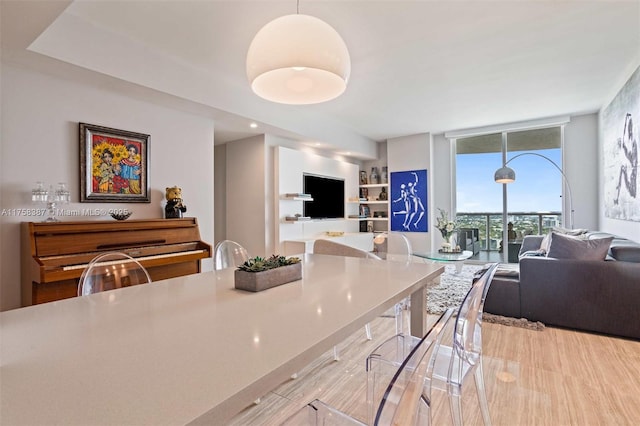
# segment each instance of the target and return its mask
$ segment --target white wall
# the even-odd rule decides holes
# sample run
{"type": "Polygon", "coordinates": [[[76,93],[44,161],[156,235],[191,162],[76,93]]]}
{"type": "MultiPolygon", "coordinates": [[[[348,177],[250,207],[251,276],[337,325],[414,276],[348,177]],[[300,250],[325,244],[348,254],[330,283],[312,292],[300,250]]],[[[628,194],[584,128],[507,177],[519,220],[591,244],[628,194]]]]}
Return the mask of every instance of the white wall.
{"type": "MultiPolygon", "coordinates": [[[[2,152],[0,178],[1,197],[0,204],[1,209],[31,208],[30,192],[37,180],[55,184],[60,181],[67,181],[72,201],[66,208],[70,209],[126,207],[134,212],[132,218],[139,219],[163,217],[165,187],[177,185],[182,188],[188,216],[198,218],[202,240],[213,243],[213,144],[214,122],[209,118],[180,111],[133,97],[113,89],[117,84],[103,88],[41,73],[4,63],[1,70],[2,100],[2,152]],[[78,121],[149,134],[151,203],[79,203],[79,138],[78,121]]],[[[31,221],[31,217],[4,215],[0,217],[2,227],[1,242],[0,309],[4,310],[20,307],[19,236],[19,222],[31,221]]],[[[81,217],[73,220],[113,220],[109,217],[81,217]]],[[[202,263],[205,270],[212,269],[211,259],[202,263]]]]}
{"type": "Polygon", "coordinates": [[[389,139],[387,142],[387,154],[389,178],[392,172],[427,169],[427,179],[428,183],[427,198],[428,226],[429,232],[425,233],[411,232],[403,233],[410,241],[414,252],[422,252],[429,251],[432,247],[429,235],[432,228],[432,216],[434,187],[437,183],[433,182],[439,176],[434,174],[434,166],[431,158],[432,154],[432,148],[431,135],[427,133],[389,139]]]}
{"type": "Polygon", "coordinates": [[[266,180],[266,148],[264,135],[256,136],[226,144],[226,238],[237,242],[247,249],[251,256],[265,256],[267,236],[270,228],[267,219],[266,212],[272,204],[267,197],[266,180]]]}
{"type": "MultiPolygon", "coordinates": [[[[306,172],[345,178],[345,192],[356,198],[358,191],[358,165],[339,158],[328,158],[326,153],[319,154],[295,141],[267,134],[230,142],[215,148],[217,172],[215,186],[217,206],[216,213],[216,242],[226,239],[237,241],[247,249],[251,256],[264,256],[285,252],[282,240],[309,238],[329,230],[333,231],[358,232],[358,221],[341,220],[319,221],[292,224],[284,222],[284,216],[302,213],[302,203],[297,201],[281,200],[281,195],[290,192],[302,192],[302,173],[306,172]]],[[[357,203],[347,205],[346,214],[357,214],[357,203]]]]}
{"type": "Polygon", "coordinates": [[[571,186],[574,212],[574,228],[598,229],[598,175],[598,118],[597,114],[571,116],[571,121],[565,126],[564,137],[564,172],[571,186]]]}
{"type": "MultiPolygon", "coordinates": [[[[344,162],[319,155],[298,145],[294,142],[265,134],[264,141],[254,140],[255,154],[264,158],[256,158],[256,167],[241,168],[249,173],[259,172],[251,179],[255,181],[266,176],[266,187],[252,188],[264,192],[255,196],[263,201],[267,210],[258,212],[265,217],[243,218],[241,213],[230,214],[227,209],[228,223],[253,220],[253,224],[264,223],[264,229],[255,229],[250,225],[242,230],[252,229],[253,235],[259,239],[257,247],[265,247],[263,254],[284,251],[278,244],[285,240],[310,238],[328,230],[343,230],[349,232],[357,232],[357,221],[329,221],[293,224],[284,222],[283,217],[303,212],[301,202],[280,200],[281,194],[302,191],[302,175],[304,171],[320,174],[339,176],[333,170],[344,162]],[[271,164],[275,164],[275,170],[270,170],[271,164]],[[275,181],[270,183],[271,175],[275,181]],[[268,243],[270,237],[274,243],[268,243]]],[[[455,169],[452,163],[450,142],[442,135],[419,134],[391,139],[385,144],[380,144],[380,159],[362,165],[368,173],[372,165],[380,166],[388,164],[389,172],[427,168],[429,181],[428,198],[429,226],[427,233],[406,233],[416,251],[427,251],[441,243],[440,233],[432,232],[435,208],[440,207],[452,213],[455,209],[455,201],[451,197],[451,188],[455,188],[455,169]]],[[[597,166],[597,114],[574,116],[565,128],[565,172],[572,186],[576,227],[597,229],[598,196],[596,190],[597,174],[585,174],[584,170],[595,170],[597,166]]],[[[241,160],[247,153],[240,150],[240,145],[236,145],[241,160]]],[[[355,209],[357,205],[348,204],[347,208],[355,209]]],[[[353,191],[357,195],[357,179],[353,191]]],[[[347,189],[348,198],[352,189],[347,189]]],[[[258,206],[253,204],[252,212],[258,206]]],[[[237,141],[227,145],[233,146],[237,141]]]]}
{"type": "MultiPolygon", "coordinates": [[[[358,197],[358,181],[359,166],[355,164],[325,157],[308,152],[296,150],[280,146],[274,147],[275,153],[274,163],[276,171],[274,200],[276,207],[274,214],[274,220],[276,236],[275,241],[280,244],[276,251],[284,252],[282,241],[309,238],[313,238],[326,231],[359,232],[359,224],[358,220],[329,220],[287,223],[283,220],[288,215],[302,214],[302,201],[295,201],[282,199],[282,195],[289,193],[303,192],[303,173],[309,173],[345,179],[345,198],[358,197]]],[[[358,207],[357,203],[348,203],[345,210],[346,214],[356,214],[358,207]]]]}
{"type": "MultiPolygon", "coordinates": [[[[571,117],[570,122],[565,125],[564,152],[564,171],[571,186],[573,199],[575,228],[598,229],[598,194],[597,190],[598,170],[597,114],[585,114],[571,117]]],[[[434,208],[440,207],[449,211],[455,211],[455,168],[452,164],[452,154],[449,140],[442,135],[434,135],[433,182],[435,186],[432,199],[435,203],[434,208]]],[[[433,237],[439,238],[436,232],[433,237]]]]}
{"type": "Polygon", "coordinates": [[[212,246],[226,239],[226,222],[227,218],[226,213],[226,152],[227,144],[222,144],[214,146],[214,215],[215,219],[214,224],[214,238],[212,246]]]}
{"type": "Polygon", "coordinates": [[[452,159],[451,142],[442,134],[432,136],[433,140],[432,158],[431,185],[430,189],[432,194],[430,208],[429,207],[430,227],[429,231],[431,247],[435,248],[439,248],[444,240],[441,234],[434,226],[436,218],[438,215],[438,207],[447,211],[451,219],[455,219],[453,215],[456,210],[455,195],[455,168],[452,159]],[[453,190],[455,196],[451,196],[453,190]]]}

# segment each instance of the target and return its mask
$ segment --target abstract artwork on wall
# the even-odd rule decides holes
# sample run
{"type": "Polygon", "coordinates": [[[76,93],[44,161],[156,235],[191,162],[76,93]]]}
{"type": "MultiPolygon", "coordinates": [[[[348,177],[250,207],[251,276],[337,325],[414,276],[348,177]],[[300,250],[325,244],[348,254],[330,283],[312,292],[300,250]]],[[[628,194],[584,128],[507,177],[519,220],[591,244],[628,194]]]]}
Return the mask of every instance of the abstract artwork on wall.
{"type": "Polygon", "coordinates": [[[640,120],[640,66],[634,73],[607,107],[602,112],[603,133],[604,207],[606,216],[612,218],[640,222],[640,183],[637,176],[638,172],[638,131],[640,120]]]}
{"type": "Polygon", "coordinates": [[[391,172],[391,231],[416,232],[427,232],[428,227],[427,202],[427,169],[419,170],[396,172],[391,172]]]}

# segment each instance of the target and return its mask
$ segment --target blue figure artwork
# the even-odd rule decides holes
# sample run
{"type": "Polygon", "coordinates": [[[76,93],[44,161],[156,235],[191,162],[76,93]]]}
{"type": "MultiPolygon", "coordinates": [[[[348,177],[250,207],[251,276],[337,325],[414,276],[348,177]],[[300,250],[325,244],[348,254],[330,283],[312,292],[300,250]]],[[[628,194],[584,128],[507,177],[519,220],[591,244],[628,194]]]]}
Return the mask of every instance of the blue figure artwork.
{"type": "Polygon", "coordinates": [[[427,232],[428,226],[428,217],[426,209],[427,203],[427,169],[420,170],[397,172],[391,172],[391,196],[390,200],[391,220],[391,231],[416,232],[427,232]]]}

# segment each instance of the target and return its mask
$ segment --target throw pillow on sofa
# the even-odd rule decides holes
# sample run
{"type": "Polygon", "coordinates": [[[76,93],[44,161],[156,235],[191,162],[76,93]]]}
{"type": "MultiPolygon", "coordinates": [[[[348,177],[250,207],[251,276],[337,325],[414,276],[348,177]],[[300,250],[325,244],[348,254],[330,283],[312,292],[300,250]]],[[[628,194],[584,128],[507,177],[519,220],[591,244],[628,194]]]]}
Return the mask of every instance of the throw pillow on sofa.
{"type": "Polygon", "coordinates": [[[560,227],[552,227],[552,232],[560,233],[565,235],[577,237],[587,233],[589,231],[586,229],[580,229],[582,228],[575,229],[571,229],[560,227]]]}
{"type": "Polygon", "coordinates": [[[540,250],[544,251],[545,255],[549,250],[549,246],[552,232],[554,232],[580,239],[587,239],[587,229],[569,229],[561,227],[553,227],[544,237],[541,243],[540,250]]]}
{"type": "Polygon", "coordinates": [[[588,240],[579,239],[554,232],[551,235],[547,257],[562,259],[589,260],[597,260],[604,261],[609,249],[613,237],[588,240]]]}

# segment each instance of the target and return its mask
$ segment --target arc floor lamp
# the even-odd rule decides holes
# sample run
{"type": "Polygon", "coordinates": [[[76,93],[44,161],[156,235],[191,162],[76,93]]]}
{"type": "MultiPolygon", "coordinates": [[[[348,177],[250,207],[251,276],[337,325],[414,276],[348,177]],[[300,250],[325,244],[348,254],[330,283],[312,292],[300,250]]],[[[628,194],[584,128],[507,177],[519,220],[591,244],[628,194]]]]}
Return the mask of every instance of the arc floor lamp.
{"type": "MultiPolygon", "coordinates": [[[[566,185],[569,204],[569,227],[573,230],[573,218],[574,212],[572,202],[572,196],[570,184],[565,174],[557,164],[546,156],[540,154],[529,152],[525,152],[517,155],[505,162],[503,166],[495,172],[494,177],[495,182],[503,184],[513,183],[516,180],[515,171],[506,165],[521,156],[530,155],[539,157],[551,163],[560,173],[563,178],[566,185]]],[[[506,221],[506,203],[503,207],[503,221],[506,221]]]]}

